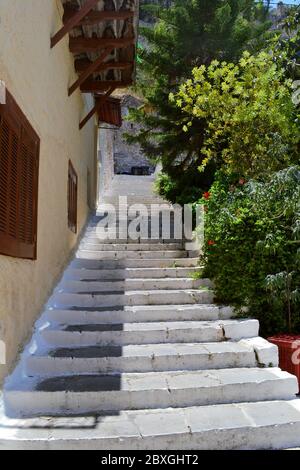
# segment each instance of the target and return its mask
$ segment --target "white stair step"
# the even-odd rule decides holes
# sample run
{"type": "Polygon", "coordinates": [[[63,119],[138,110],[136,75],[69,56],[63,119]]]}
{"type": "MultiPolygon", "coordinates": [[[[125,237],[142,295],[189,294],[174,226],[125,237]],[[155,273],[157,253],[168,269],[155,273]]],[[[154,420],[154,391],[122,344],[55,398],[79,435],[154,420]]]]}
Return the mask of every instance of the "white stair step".
{"type": "Polygon", "coordinates": [[[100,213],[89,220],[89,226],[99,224],[97,223],[104,224],[110,223],[112,227],[112,224],[119,221],[130,223],[133,222],[134,224],[140,221],[147,221],[151,222],[154,221],[155,223],[164,221],[169,222],[182,222],[179,211],[175,213],[174,209],[159,207],[155,204],[153,208],[151,205],[148,205],[137,211],[130,208],[127,212],[125,207],[121,208],[116,207],[108,208],[108,210],[100,212],[100,213]]]}
{"type": "Polygon", "coordinates": [[[233,310],[229,307],[220,307],[215,305],[203,304],[197,304],[195,305],[176,305],[138,306],[126,306],[118,310],[112,309],[104,309],[101,311],[90,311],[82,309],[72,310],[50,309],[45,312],[45,318],[56,323],[71,325],[86,324],[95,324],[108,323],[112,324],[121,323],[151,322],[172,321],[198,321],[228,319],[233,316],[233,310]]]}
{"type": "Polygon", "coordinates": [[[81,307],[87,307],[94,308],[108,306],[158,305],[187,304],[212,303],[214,298],[214,294],[211,290],[197,289],[184,290],[154,290],[128,291],[124,292],[118,291],[114,292],[112,291],[105,293],[82,293],[78,294],[72,293],[55,293],[50,300],[50,305],[57,308],[68,306],[81,307]]]}
{"type": "Polygon", "coordinates": [[[229,369],[194,371],[143,373],[135,374],[79,375],[60,377],[54,377],[42,380],[28,379],[17,385],[7,385],[5,392],[6,409],[9,416],[52,416],[75,415],[91,413],[98,414],[105,411],[115,411],[162,408],[174,408],[211,405],[226,403],[248,402],[278,400],[290,400],[294,398],[297,391],[297,378],[277,368],[262,369],[258,368],[242,368],[238,369],[229,369]]]}
{"type": "Polygon", "coordinates": [[[151,251],[104,251],[100,252],[96,250],[78,249],[75,257],[80,258],[100,260],[126,260],[133,259],[137,262],[143,259],[170,259],[187,258],[187,252],[182,250],[169,251],[157,251],[159,252],[151,251]]]}
{"type": "Polygon", "coordinates": [[[163,245],[169,245],[172,250],[174,246],[178,245],[177,248],[180,246],[181,248],[184,244],[184,241],[177,239],[152,239],[150,238],[134,240],[130,238],[129,239],[127,234],[121,238],[122,237],[116,238],[112,238],[119,235],[115,232],[111,235],[105,234],[106,239],[103,239],[103,235],[96,232],[88,232],[82,239],[82,243],[88,243],[95,244],[99,243],[104,244],[111,244],[134,245],[139,244],[139,245],[143,244],[154,245],[158,244],[163,245]]]}
{"type": "Polygon", "coordinates": [[[184,258],[154,259],[110,259],[82,259],[78,258],[71,261],[70,267],[75,268],[100,269],[109,269],[132,268],[142,268],[144,267],[149,268],[153,267],[158,269],[161,268],[186,267],[197,267],[199,264],[199,258],[184,258]]]}
{"type": "Polygon", "coordinates": [[[101,347],[61,348],[43,352],[40,356],[38,351],[27,358],[26,363],[27,375],[51,376],[55,375],[104,373],[115,372],[135,372],[213,369],[245,367],[257,367],[256,355],[254,349],[239,342],[222,342],[220,343],[174,343],[119,346],[115,347],[101,347]]]}
{"type": "Polygon", "coordinates": [[[300,444],[300,400],[281,401],[281,400],[266,402],[212,405],[206,406],[181,408],[132,411],[124,411],[112,416],[107,414],[95,421],[94,417],[71,418],[56,418],[51,421],[41,418],[31,420],[34,430],[29,427],[30,420],[13,420],[3,417],[0,423],[0,443],[3,448],[13,450],[21,449],[50,450],[123,450],[133,449],[138,450],[191,450],[252,450],[297,448],[300,444]]]}
{"type": "Polygon", "coordinates": [[[192,275],[201,273],[201,268],[192,267],[188,268],[134,268],[93,270],[85,269],[77,269],[67,268],[63,277],[64,280],[76,280],[81,281],[88,280],[99,281],[103,280],[124,279],[126,280],[131,279],[164,279],[169,278],[173,279],[180,278],[191,278],[192,275]]]}
{"type": "Polygon", "coordinates": [[[41,327],[40,333],[42,337],[47,343],[53,347],[109,346],[122,346],[134,344],[181,343],[219,342],[229,340],[239,340],[243,338],[258,337],[259,325],[257,320],[225,320],[214,322],[163,322],[112,324],[94,324],[63,326],[60,329],[51,327],[41,327]]]}
{"type": "Polygon", "coordinates": [[[109,223],[111,224],[114,222],[118,223],[119,221],[126,222],[130,223],[137,220],[137,218],[141,221],[148,221],[152,223],[162,222],[162,220],[174,222],[176,218],[174,210],[161,208],[156,205],[152,208],[151,205],[148,205],[143,208],[143,213],[137,213],[130,210],[126,212],[126,208],[115,208],[114,211],[104,211],[100,212],[89,221],[89,226],[93,226],[99,224],[109,223]]]}
{"type": "Polygon", "coordinates": [[[55,290],[55,292],[69,293],[92,292],[101,292],[116,291],[155,290],[167,290],[190,289],[197,289],[201,287],[207,287],[212,288],[212,283],[207,279],[194,280],[190,278],[152,279],[151,278],[145,279],[128,279],[122,280],[122,278],[119,280],[83,281],[69,280],[62,280],[55,290]]]}
{"type": "MultiPolygon", "coordinates": [[[[149,223],[148,232],[145,228],[141,233],[134,231],[134,234],[137,239],[136,243],[145,240],[144,243],[180,243],[185,239],[183,234],[180,231],[180,234],[174,233],[174,229],[173,226],[167,227],[167,229],[162,230],[162,226],[159,226],[160,230],[157,234],[157,226],[152,224],[151,227],[149,223]]],[[[111,227],[103,227],[97,224],[93,225],[88,225],[83,238],[96,237],[99,241],[105,234],[105,238],[113,240],[115,238],[118,240],[120,237],[122,240],[127,238],[131,244],[133,237],[129,230],[129,226],[123,223],[121,224],[118,222],[117,224],[111,227]]]]}
{"type": "Polygon", "coordinates": [[[96,243],[90,243],[83,240],[80,245],[80,249],[84,250],[93,251],[104,251],[102,252],[111,251],[121,252],[125,251],[128,252],[149,251],[154,252],[175,251],[182,250],[182,244],[158,244],[160,243],[152,244],[143,243],[133,244],[135,243],[129,244],[104,244],[100,241],[96,243]]]}

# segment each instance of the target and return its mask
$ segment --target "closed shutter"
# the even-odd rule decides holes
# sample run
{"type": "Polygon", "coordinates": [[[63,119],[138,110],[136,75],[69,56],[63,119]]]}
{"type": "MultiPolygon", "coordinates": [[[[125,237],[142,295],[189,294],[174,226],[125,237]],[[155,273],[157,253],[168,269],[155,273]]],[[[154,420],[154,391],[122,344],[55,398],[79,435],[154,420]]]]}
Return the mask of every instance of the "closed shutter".
{"type": "Polygon", "coordinates": [[[70,229],[75,233],[77,233],[77,205],[78,183],[78,179],[77,174],[70,160],[69,162],[68,175],[68,225],[70,229]]]}
{"type": "Polygon", "coordinates": [[[120,99],[109,97],[102,103],[100,108],[98,112],[99,120],[99,122],[103,122],[120,127],[122,126],[122,120],[121,103],[120,99]]]}
{"type": "Polygon", "coordinates": [[[37,225],[38,166],[39,158],[39,139],[11,95],[7,92],[6,105],[0,105],[0,254],[27,259],[36,259],[37,225]]]}

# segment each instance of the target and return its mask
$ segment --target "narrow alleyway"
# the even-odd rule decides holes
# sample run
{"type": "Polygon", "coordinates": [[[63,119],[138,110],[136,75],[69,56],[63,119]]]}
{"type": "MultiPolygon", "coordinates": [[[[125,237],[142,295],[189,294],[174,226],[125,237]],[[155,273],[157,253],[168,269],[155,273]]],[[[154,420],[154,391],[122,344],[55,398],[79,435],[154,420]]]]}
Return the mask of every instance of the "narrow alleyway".
{"type": "MultiPolygon", "coordinates": [[[[97,226],[103,217],[100,205],[97,215],[91,218],[79,247],[36,325],[31,342],[26,348],[14,373],[5,381],[4,400],[7,417],[3,414],[0,421],[0,448],[83,449],[199,449],[282,448],[300,443],[300,400],[294,400],[297,389],[297,379],[278,368],[277,348],[259,337],[257,320],[232,319],[232,309],[215,305],[211,283],[208,279],[193,280],[199,270],[197,254],[186,251],[184,241],[173,239],[144,240],[132,241],[128,237],[105,241],[98,238],[97,226]]],[[[151,193],[152,178],[119,176],[105,200],[110,203],[116,203],[120,195],[128,194],[129,203],[144,203],[148,206],[161,201],[151,193]]],[[[119,214],[117,226],[122,222],[119,214]]]]}

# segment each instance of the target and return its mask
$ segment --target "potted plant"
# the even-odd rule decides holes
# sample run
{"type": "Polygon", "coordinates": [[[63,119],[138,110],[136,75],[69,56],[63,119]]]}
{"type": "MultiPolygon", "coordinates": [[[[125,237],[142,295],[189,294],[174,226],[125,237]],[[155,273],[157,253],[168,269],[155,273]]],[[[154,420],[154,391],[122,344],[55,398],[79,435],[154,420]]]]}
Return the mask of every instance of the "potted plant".
{"type": "Polygon", "coordinates": [[[292,374],[297,376],[299,385],[299,393],[300,391],[300,335],[284,334],[276,335],[268,338],[268,341],[278,346],[279,352],[279,364],[280,368],[292,374]]]}
{"type": "Polygon", "coordinates": [[[268,338],[268,341],[278,346],[279,352],[279,364],[282,369],[292,374],[297,376],[299,385],[299,392],[300,390],[300,335],[295,335],[291,333],[293,331],[292,312],[292,304],[294,299],[295,293],[293,290],[293,283],[296,272],[294,271],[291,272],[286,271],[273,275],[269,275],[266,280],[267,288],[271,294],[275,295],[283,301],[287,308],[286,322],[289,333],[285,334],[279,334],[268,338]]]}

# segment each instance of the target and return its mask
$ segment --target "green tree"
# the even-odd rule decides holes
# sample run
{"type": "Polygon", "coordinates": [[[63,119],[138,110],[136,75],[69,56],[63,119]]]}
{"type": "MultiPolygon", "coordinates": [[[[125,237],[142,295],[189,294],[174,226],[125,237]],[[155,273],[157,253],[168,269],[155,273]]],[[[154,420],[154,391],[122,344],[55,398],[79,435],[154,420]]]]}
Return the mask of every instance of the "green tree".
{"type": "MultiPolygon", "coordinates": [[[[191,194],[192,190],[186,191],[187,187],[204,188],[211,183],[211,177],[199,173],[197,169],[201,163],[199,151],[203,144],[203,122],[195,120],[187,130],[183,130],[185,118],[177,106],[168,100],[170,92],[175,92],[180,84],[191,75],[192,68],[203,65],[207,65],[214,59],[237,61],[245,48],[254,51],[261,48],[269,27],[267,16],[268,7],[253,0],[183,0],[174,0],[169,8],[164,8],[159,5],[154,5],[146,8],[158,19],[153,27],[141,28],[141,33],[147,44],[139,49],[139,90],[146,101],[143,107],[131,111],[129,119],[142,125],[142,130],[134,136],[127,135],[128,141],[140,144],[144,152],[153,160],[162,162],[165,175],[160,185],[161,193],[173,200],[196,199],[197,193],[191,194]]],[[[209,174],[214,173],[211,168],[209,174]]]]}
{"type": "Polygon", "coordinates": [[[296,80],[300,78],[300,5],[290,8],[289,15],[284,20],[282,24],[282,32],[277,34],[271,42],[272,49],[277,60],[279,62],[283,65],[286,70],[289,77],[296,80]]]}
{"type": "Polygon", "coordinates": [[[170,97],[183,111],[186,121],[182,129],[187,132],[196,120],[204,129],[202,145],[198,150],[199,158],[202,162],[200,170],[204,169],[208,162],[214,162],[215,166],[224,169],[228,172],[237,174],[241,177],[263,178],[299,160],[300,140],[297,105],[292,101],[293,81],[286,78],[286,71],[275,60],[270,52],[262,52],[253,57],[246,51],[237,64],[214,61],[207,67],[204,65],[193,70],[192,77],[183,84],[177,94],[170,97]]]}

